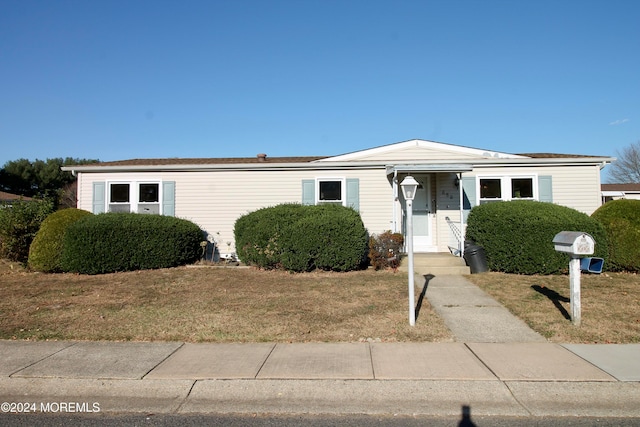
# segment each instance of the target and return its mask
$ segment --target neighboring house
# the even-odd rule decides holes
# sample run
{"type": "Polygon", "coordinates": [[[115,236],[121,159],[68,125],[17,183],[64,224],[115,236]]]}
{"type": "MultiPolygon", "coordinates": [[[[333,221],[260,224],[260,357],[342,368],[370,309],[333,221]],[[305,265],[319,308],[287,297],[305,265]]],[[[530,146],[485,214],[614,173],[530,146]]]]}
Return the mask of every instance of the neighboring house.
{"type": "Polygon", "coordinates": [[[24,196],[17,195],[10,193],[0,191],[0,204],[5,204],[5,205],[9,204],[9,205],[17,201],[23,200],[24,201],[29,201],[33,200],[32,198],[24,196]]]}
{"type": "Polygon", "coordinates": [[[78,176],[78,208],[94,212],[133,212],[172,215],[191,220],[216,239],[219,251],[223,256],[235,252],[234,223],[243,214],[264,207],[285,203],[319,204],[338,203],[358,210],[369,233],[376,234],[388,230],[404,232],[405,202],[398,184],[410,173],[420,184],[413,205],[414,231],[414,249],[418,252],[448,251],[459,246],[468,213],[473,206],[494,201],[520,199],[553,202],[590,214],[601,205],[600,170],[614,159],[607,157],[548,154],[510,154],[422,140],[411,140],[331,157],[285,157],[271,158],[261,154],[253,158],[159,159],[139,159],[62,167],[67,171],[73,171],[78,176]]]}
{"type": "Polygon", "coordinates": [[[604,203],[612,200],[623,199],[633,199],[640,200],[640,184],[636,183],[631,183],[629,184],[602,184],[601,187],[602,202],[604,203]]]}

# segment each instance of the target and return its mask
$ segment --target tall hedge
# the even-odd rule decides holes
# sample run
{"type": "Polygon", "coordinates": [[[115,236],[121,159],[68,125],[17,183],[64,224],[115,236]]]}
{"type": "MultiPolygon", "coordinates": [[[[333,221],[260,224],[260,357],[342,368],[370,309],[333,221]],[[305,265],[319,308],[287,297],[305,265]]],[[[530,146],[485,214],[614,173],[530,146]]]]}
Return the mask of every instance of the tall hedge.
{"type": "Polygon", "coordinates": [[[609,246],[609,268],[615,271],[621,271],[640,272],[640,200],[628,200],[624,199],[607,202],[592,214],[592,217],[601,223],[607,231],[609,246]]]}
{"type": "Polygon", "coordinates": [[[561,231],[581,231],[592,235],[596,243],[594,256],[607,259],[608,247],[606,232],[601,224],[587,215],[571,208],[548,203],[532,201],[512,201],[488,203],[474,207],[469,214],[465,240],[470,240],[483,247],[486,253],[489,270],[519,274],[553,274],[567,271],[569,256],[555,251],[553,241],[554,236],[561,231]]]}
{"type": "Polygon", "coordinates": [[[36,200],[29,201],[20,200],[9,204],[0,204],[0,257],[23,263],[28,262],[29,250],[30,246],[38,231],[41,224],[49,214],[54,211],[54,206],[52,200],[36,200]]]}
{"type": "Polygon", "coordinates": [[[61,264],[64,271],[77,272],[85,274],[95,274],[144,269],[167,268],[194,262],[199,259],[201,252],[200,244],[203,239],[203,231],[195,224],[186,220],[168,216],[127,213],[106,213],[83,218],[70,226],[64,236],[61,264]]]}
{"type": "Polygon", "coordinates": [[[44,272],[57,272],[62,271],[61,261],[61,257],[64,234],[69,226],[82,218],[92,215],[90,212],[74,208],[69,208],[57,211],[49,215],[42,223],[29,249],[28,266],[34,270],[44,272]]]}
{"type": "Polygon", "coordinates": [[[238,256],[245,263],[267,269],[280,268],[296,272],[309,271],[316,269],[343,271],[358,269],[366,257],[368,239],[367,232],[357,211],[338,205],[329,205],[307,206],[292,204],[284,204],[258,210],[242,216],[236,222],[234,231],[238,256]]]}

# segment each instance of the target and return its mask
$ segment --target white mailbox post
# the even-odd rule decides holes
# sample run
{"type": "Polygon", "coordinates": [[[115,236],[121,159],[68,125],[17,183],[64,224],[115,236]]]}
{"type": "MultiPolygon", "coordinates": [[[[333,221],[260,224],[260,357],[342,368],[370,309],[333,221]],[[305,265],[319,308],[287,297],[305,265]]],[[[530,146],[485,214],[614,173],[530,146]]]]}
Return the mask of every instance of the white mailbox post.
{"type": "Polygon", "coordinates": [[[594,253],[595,242],[592,236],[583,232],[563,231],[555,235],[553,241],[555,250],[569,254],[571,258],[569,263],[570,283],[570,294],[571,316],[572,323],[579,327],[581,322],[580,289],[580,257],[586,255],[590,255],[594,253]]]}

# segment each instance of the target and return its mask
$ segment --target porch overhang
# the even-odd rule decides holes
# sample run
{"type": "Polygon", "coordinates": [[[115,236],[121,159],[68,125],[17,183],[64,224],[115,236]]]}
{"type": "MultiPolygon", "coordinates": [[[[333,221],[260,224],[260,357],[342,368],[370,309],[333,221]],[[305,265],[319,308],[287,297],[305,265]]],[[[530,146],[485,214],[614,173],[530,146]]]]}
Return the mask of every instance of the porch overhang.
{"type": "Polygon", "coordinates": [[[625,192],[619,191],[601,191],[602,196],[605,197],[623,197],[626,195],[625,192]]]}
{"type": "Polygon", "coordinates": [[[422,163],[418,164],[408,164],[386,165],[386,171],[387,175],[398,173],[415,172],[454,172],[452,173],[468,172],[473,170],[473,165],[469,164],[443,164],[435,163],[431,164],[422,163]]]}

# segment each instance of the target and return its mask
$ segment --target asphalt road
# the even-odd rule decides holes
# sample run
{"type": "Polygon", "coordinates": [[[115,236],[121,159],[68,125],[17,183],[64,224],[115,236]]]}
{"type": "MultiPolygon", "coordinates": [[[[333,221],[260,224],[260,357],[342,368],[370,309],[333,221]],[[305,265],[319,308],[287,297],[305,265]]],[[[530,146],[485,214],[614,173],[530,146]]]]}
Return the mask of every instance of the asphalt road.
{"type": "Polygon", "coordinates": [[[67,426],[73,427],[78,426],[88,427],[107,426],[113,427],[176,426],[194,427],[199,426],[223,426],[227,427],[246,426],[269,427],[290,427],[303,425],[309,427],[343,426],[348,427],[405,427],[420,426],[449,427],[510,427],[514,426],[531,427],[585,427],[589,426],[608,427],[628,427],[640,425],[640,418],[591,418],[569,417],[506,417],[502,416],[469,418],[457,417],[405,417],[354,415],[345,416],[299,415],[286,416],[264,415],[220,415],[216,414],[188,415],[95,414],[89,415],[43,414],[0,414],[0,426],[25,426],[34,427],[67,426]]]}

